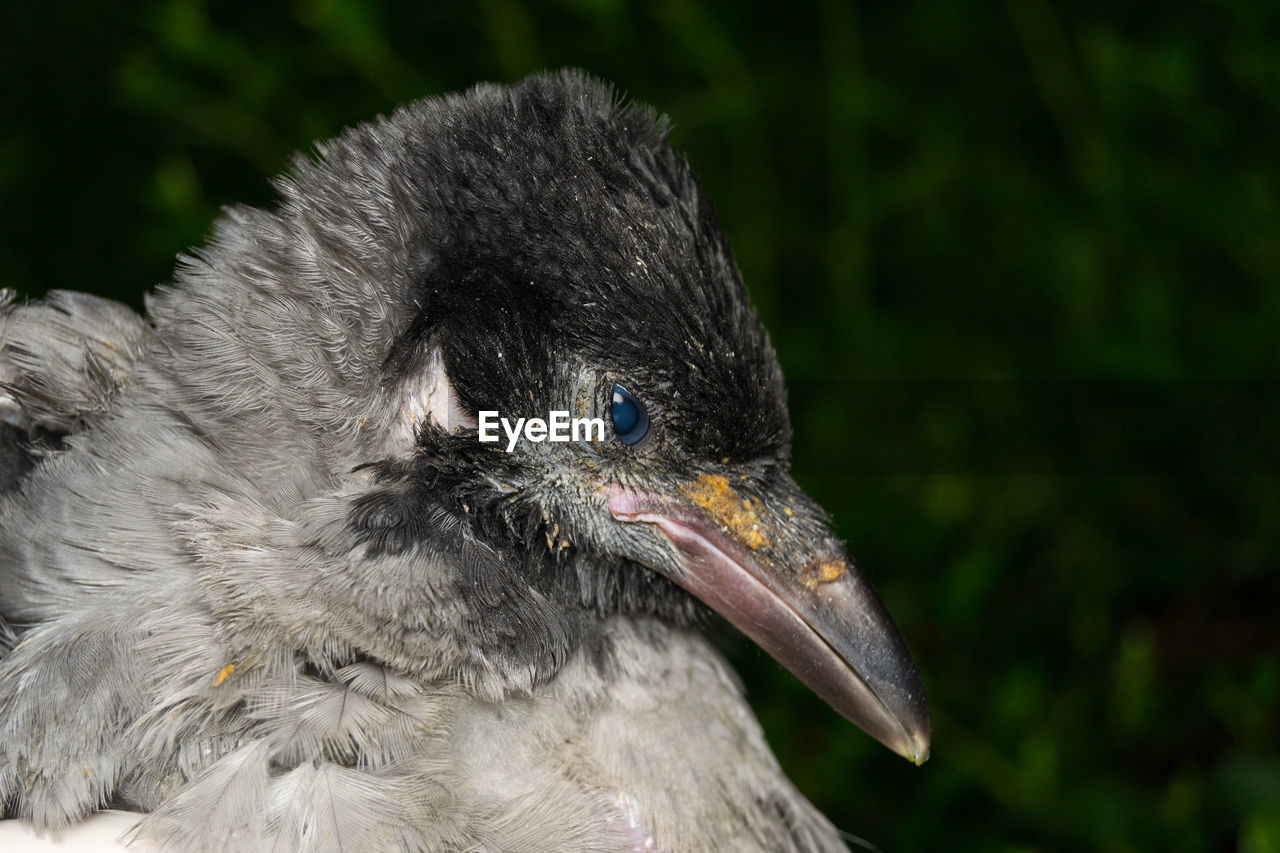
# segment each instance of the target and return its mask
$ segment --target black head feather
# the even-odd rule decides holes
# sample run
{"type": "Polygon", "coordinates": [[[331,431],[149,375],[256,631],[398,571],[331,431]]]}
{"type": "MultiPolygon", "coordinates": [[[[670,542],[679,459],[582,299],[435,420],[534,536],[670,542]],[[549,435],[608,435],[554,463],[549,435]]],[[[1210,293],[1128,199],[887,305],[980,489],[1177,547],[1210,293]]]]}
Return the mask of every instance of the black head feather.
{"type": "Polygon", "coordinates": [[[607,394],[614,380],[626,381],[653,414],[655,437],[641,457],[615,440],[599,447],[519,448],[511,454],[477,442],[474,431],[452,436],[424,427],[415,459],[379,464],[387,488],[361,498],[352,517],[362,539],[377,548],[410,547],[433,530],[427,510],[455,515],[476,535],[521,567],[518,579],[561,601],[608,611],[649,611],[686,619],[692,600],[660,576],[615,552],[612,531],[578,509],[604,479],[594,470],[625,478],[628,469],[660,468],[667,477],[691,476],[706,464],[784,464],[790,435],[781,374],[765,332],[751,308],[716,215],[684,159],[668,143],[666,123],[646,108],[621,103],[609,88],[576,73],[532,77],[510,89],[486,89],[437,105],[407,160],[433,219],[445,223],[420,252],[425,262],[412,278],[416,317],[396,341],[386,361],[387,382],[413,381],[426,351],[438,345],[463,407],[517,417],[541,417],[558,408],[605,416],[607,394]]]}

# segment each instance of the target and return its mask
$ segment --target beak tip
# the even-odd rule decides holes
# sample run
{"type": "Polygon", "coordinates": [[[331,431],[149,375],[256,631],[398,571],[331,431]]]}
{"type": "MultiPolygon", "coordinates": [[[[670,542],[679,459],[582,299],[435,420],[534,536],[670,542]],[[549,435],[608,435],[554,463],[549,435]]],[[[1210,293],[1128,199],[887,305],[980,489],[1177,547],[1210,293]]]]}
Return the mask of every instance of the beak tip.
{"type": "Polygon", "coordinates": [[[932,726],[930,716],[927,705],[922,702],[919,715],[916,724],[908,729],[908,739],[910,746],[910,753],[907,757],[917,766],[921,766],[931,756],[932,726]]]}
{"type": "Polygon", "coordinates": [[[930,733],[926,730],[911,733],[901,740],[891,744],[886,744],[893,751],[919,767],[927,761],[931,753],[930,733]]]}
{"type": "MultiPolygon", "coordinates": [[[[916,766],[921,766],[931,755],[932,729],[930,716],[927,705],[921,701],[892,711],[885,707],[886,715],[893,723],[893,732],[879,738],[884,745],[916,766]]],[[[923,696],[922,691],[913,695],[923,696]]]]}

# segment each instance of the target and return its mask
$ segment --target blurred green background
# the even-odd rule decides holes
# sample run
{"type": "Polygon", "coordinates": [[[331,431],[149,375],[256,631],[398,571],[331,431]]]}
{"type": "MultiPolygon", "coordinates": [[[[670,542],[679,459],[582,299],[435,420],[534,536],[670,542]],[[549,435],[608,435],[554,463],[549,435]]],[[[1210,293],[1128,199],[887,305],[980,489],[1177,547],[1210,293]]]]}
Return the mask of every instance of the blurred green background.
{"type": "Polygon", "coordinates": [[[797,478],[826,506],[889,605],[921,664],[934,710],[934,758],[917,770],[846,724],[756,649],[720,630],[787,773],[838,825],[884,850],[1280,850],[1280,578],[1280,369],[1280,15],[1274,2],[1082,3],[1057,8],[1044,0],[883,4],[585,0],[394,4],[328,0],[239,6],[182,0],[111,4],[66,1],[5,6],[0,36],[0,283],[34,296],[51,287],[92,290],[141,306],[141,293],[168,278],[176,252],[203,240],[221,204],[272,202],[268,180],[295,150],[409,99],[561,65],[581,66],[664,110],[717,205],[791,383],[797,478]]]}

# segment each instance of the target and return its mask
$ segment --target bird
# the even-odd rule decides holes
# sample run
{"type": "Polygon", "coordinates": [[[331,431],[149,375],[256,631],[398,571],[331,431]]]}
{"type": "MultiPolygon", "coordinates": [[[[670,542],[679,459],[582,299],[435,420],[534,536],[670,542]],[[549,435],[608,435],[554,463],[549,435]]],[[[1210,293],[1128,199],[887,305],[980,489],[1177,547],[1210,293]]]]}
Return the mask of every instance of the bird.
{"type": "Polygon", "coordinates": [[[843,835],[786,779],[736,676],[702,631],[709,611],[719,613],[867,734],[918,765],[929,755],[931,732],[924,686],[904,639],[821,509],[789,474],[792,435],[783,376],[714,210],[686,158],[670,145],[668,120],[580,70],[558,70],[411,103],[295,156],[272,207],[227,207],[205,245],[179,257],[172,282],[146,296],[145,316],[99,296],[56,290],[33,302],[0,296],[0,806],[8,823],[57,833],[108,807],[137,813],[128,842],[172,850],[845,851],[843,835]],[[525,424],[510,440],[482,440],[481,417],[525,424]],[[556,414],[600,427],[551,440],[556,414]]]}

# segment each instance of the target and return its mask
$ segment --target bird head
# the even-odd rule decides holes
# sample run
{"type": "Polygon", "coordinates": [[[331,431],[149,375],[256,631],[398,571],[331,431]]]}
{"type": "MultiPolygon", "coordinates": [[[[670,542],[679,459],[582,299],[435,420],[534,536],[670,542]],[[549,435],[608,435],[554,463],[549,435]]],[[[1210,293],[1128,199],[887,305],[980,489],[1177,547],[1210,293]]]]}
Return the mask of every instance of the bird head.
{"type": "MultiPolygon", "coordinates": [[[[245,356],[225,356],[231,336],[247,342],[255,365],[287,363],[269,385],[273,403],[242,402],[233,424],[246,447],[293,442],[316,435],[330,458],[357,463],[368,483],[348,498],[340,533],[326,535],[325,554],[349,548],[360,559],[284,589],[278,577],[228,590],[228,614],[260,589],[275,590],[277,620],[292,620],[296,602],[327,594],[327,626],[369,611],[341,640],[385,660],[403,661],[414,639],[435,632],[466,638],[439,669],[462,672],[465,653],[533,681],[550,676],[575,646],[599,637],[601,620],[628,613],[687,623],[702,603],[726,617],[851,721],[917,764],[928,756],[930,726],[922,683],[904,643],[877,596],[836,537],[823,510],[788,475],[791,434],[781,369],[747,295],[716,215],[685,160],[668,145],[666,124],[645,107],[621,104],[606,87],[571,71],[416,105],[320,147],[321,160],[298,162],[278,214],[234,210],[201,268],[183,272],[183,301],[157,305],[158,325],[169,349],[190,356],[181,376],[233,372],[244,380],[205,409],[203,428],[248,394],[264,369],[244,370],[245,356]],[[556,411],[589,424],[562,442],[527,428],[515,439],[493,422],[552,421],[556,411]],[[313,349],[278,344],[280,323],[302,323],[313,349]],[[368,417],[373,397],[392,401],[381,433],[368,417]],[[280,418],[257,417],[269,405],[298,412],[279,432],[280,418]],[[358,418],[362,446],[333,449],[358,418]],[[228,308],[229,281],[241,282],[245,307],[228,308]],[[197,285],[209,274],[220,279],[217,300],[197,285]],[[364,596],[339,607],[336,595],[364,596]],[[200,301],[206,319],[188,320],[200,301]]],[[[319,629],[299,622],[287,632],[294,638],[319,629]]]]}
{"type": "Polygon", "coordinates": [[[379,468],[391,491],[373,492],[358,502],[357,521],[374,550],[411,545],[401,528],[384,524],[388,500],[403,503],[408,488],[418,517],[446,518],[505,559],[512,586],[572,609],[602,613],[647,612],[678,621],[689,618],[692,596],[727,618],[847,717],[890,748],[918,763],[928,757],[929,718],[920,676],[885,608],[831,530],[827,516],[789,477],[790,426],[781,371],[767,335],[750,305],[718,220],[685,161],[667,143],[665,126],[644,108],[620,105],[600,85],[571,76],[535,77],[451,125],[421,156],[420,168],[434,177],[432,206],[447,223],[414,281],[416,316],[399,336],[385,364],[391,381],[418,390],[414,455],[379,468]],[[515,433],[514,424],[551,420],[560,411],[561,441],[548,434],[556,425],[515,433]]]}

